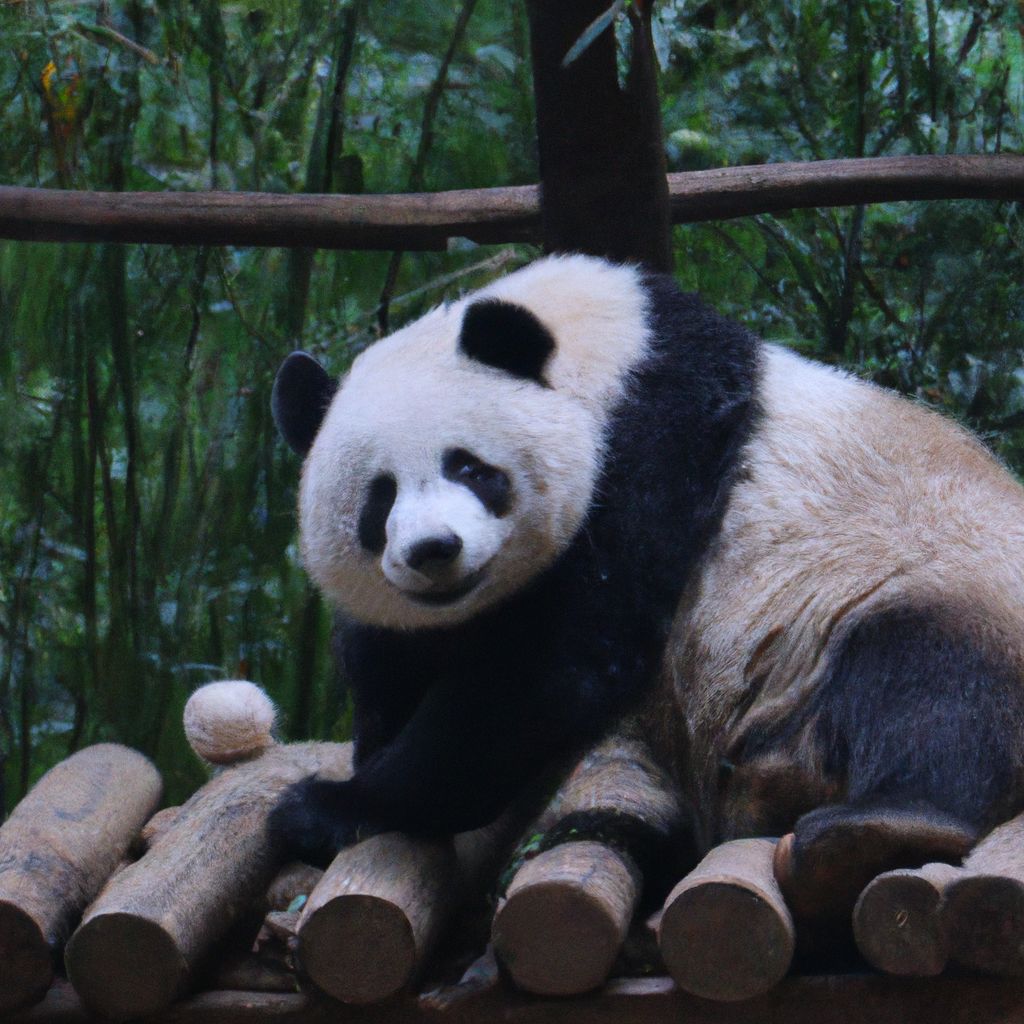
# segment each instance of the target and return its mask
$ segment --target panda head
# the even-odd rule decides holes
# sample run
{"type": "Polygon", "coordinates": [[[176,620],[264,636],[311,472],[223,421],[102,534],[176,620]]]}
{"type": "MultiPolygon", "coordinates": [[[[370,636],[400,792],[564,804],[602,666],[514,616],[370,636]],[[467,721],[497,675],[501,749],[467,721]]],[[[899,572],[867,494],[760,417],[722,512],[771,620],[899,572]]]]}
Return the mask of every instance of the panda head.
{"type": "Polygon", "coordinates": [[[274,416],[289,445],[306,456],[298,501],[304,566],[327,596],[362,623],[400,629],[430,628],[463,622],[527,585],[566,549],[586,516],[601,466],[606,420],[646,339],[645,297],[637,271],[582,257],[544,259],[458,302],[437,309],[362,353],[337,386],[311,357],[296,352],[281,366],[273,392],[274,416]]]}

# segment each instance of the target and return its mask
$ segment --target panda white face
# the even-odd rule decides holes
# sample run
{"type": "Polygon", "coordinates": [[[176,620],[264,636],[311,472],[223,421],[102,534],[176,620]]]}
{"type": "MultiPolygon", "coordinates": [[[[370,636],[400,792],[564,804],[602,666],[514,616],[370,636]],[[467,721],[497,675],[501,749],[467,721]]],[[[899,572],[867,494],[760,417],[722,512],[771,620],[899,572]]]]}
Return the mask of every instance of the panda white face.
{"type": "MultiPolygon", "coordinates": [[[[621,392],[626,369],[643,347],[644,299],[634,270],[575,257],[538,263],[459,303],[436,310],[359,355],[323,415],[306,388],[297,401],[280,374],[275,389],[275,415],[293,446],[304,451],[302,439],[289,437],[289,423],[303,436],[315,432],[303,471],[299,505],[303,564],[327,596],[361,622],[403,630],[461,623],[513,594],[552,563],[573,539],[589,509],[601,464],[603,431],[610,406],[621,392]],[[557,318],[567,307],[574,312],[568,323],[557,318]]],[[[334,392],[325,375],[319,385],[322,403],[334,392]]]]}
{"type": "Polygon", "coordinates": [[[424,321],[374,347],[357,360],[333,401],[306,461],[300,495],[300,521],[304,564],[325,592],[360,621],[395,628],[418,628],[464,621],[519,588],[553,561],[570,541],[587,510],[595,476],[592,425],[585,412],[543,384],[482,364],[456,350],[462,310],[431,314],[441,345],[425,344],[424,321]],[[553,429],[572,446],[555,445],[550,459],[540,454],[553,429]]]}

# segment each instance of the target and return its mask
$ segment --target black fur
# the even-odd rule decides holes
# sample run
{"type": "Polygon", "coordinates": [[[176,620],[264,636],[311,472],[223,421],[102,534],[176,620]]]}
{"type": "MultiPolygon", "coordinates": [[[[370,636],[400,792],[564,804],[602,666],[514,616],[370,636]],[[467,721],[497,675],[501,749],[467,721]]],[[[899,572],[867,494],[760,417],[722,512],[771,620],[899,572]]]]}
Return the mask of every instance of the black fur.
{"type": "Polygon", "coordinates": [[[766,752],[787,750],[803,736],[806,725],[813,722],[811,737],[818,746],[826,779],[851,807],[933,808],[936,815],[951,816],[970,829],[983,831],[1021,811],[1024,788],[1024,693],[1018,673],[995,653],[1002,645],[970,609],[901,608],[870,615],[854,626],[833,655],[822,683],[805,709],[775,729],[750,736],[733,760],[755,759],[766,752]]]}
{"type": "Polygon", "coordinates": [[[521,306],[495,299],[486,299],[471,304],[465,312],[458,346],[468,357],[516,376],[544,384],[543,367],[555,348],[555,342],[550,332],[533,313],[521,306]]]}
{"type": "Polygon", "coordinates": [[[311,447],[338,385],[312,356],[302,351],[297,351],[288,355],[277,372],[272,391],[271,404],[273,417],[280,432],[291,448],[299,454],[306,455],[311,447]]]}
{"type": "Polygon", "coordinates": [[[500,518],[507,514],[511,507],[511,484],[507,475],[501,470],[484,462],[465,449],[453,449],[446,452],[443,459],[442,472],[445,477],[466,487],[476,496],[492,515],[500,518]]]}
{"type": "Polygon", "coordinates": [[[526,589],[459,628],[402,632],[349,623],[342,638],[343,660],[356,697],[357,772],[349,783],[314,783],[276,813],[274,826],[292,843],[306,844],[306,851],[332,849],[351,836],[352,824],[443,834],[480,826],[493,819],[547,764],[570,756],[597,738],[644,694],[656,678],[683,584],[719,525],[742,448],[756,418],[757,339],[679,291],[669,278],[646,278],[653,345],[608,424],[608,455],[588,518],[567,551],[526,589]]]}
{"type": "Polygon", "coordinates": [[[397,485],[395,479],[386,473],[376,477],[371,481],[359,519],[357,530],[358,538],[362,547],[371,553],[379,554],[384,551],[386,544],[386,523],[397,494],[397,485]]]}
{"type": "Polygon", "coordinates": [[[978,828],[991,827],[1017,813],[1024,779],[1024,693],[1018,673],[988,653],[984,629],[971,626],[969,612],[911,608],[887,612],[866,619],[854,628],[835,660],[820,692],[817,731],[825,750],[825,772],[846,778],[847,799],[855,803],[879,797],[926,802],[978,828]]]}

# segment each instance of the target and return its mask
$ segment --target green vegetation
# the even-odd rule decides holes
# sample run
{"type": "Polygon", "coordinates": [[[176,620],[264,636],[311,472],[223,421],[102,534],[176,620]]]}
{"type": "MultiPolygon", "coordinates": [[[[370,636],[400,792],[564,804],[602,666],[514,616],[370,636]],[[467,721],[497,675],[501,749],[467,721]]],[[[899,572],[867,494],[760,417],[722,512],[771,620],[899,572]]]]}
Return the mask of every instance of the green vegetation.
{"type": "MultiPolygon", "coordinates": [[[[0,249],[0,753],[7,806],[49,765],[84,743],[117,738],[155,755],[168,780],[171,801],[183,797],[203,774],[181,738],[180,711],[191,688],[212,678],[245,675],[262,683],[283,708],[287,736],[345,735],[346,707],[328,655],[330,612],[308,586],[297,561],[293,510],[299,464],[274,436],[268,398],[276,365],[293,346],[314,350],[336,372],[379,331],[536,254],[527,247],[452,246],[448,253],[410,254],[2,243],[0,249]]],[[[514,184],[536,180],[526,18],[522,3],[303,0],[98,2],[25,0],[0,4],[0,183],[74,188],[392,191],[514,184]]],[[[859,155],[1020,152],[1024,143],[1024,6],[1011,0],[692,2],[662,0],[656,12],[670,168],[859,155]]],[[[1021,203],[941,202],[816,211],[675,229],[678,278],[758,330],[945,408],[977,427],[1018,471],[1024,469],[1024,211],[1021,203]]]]}

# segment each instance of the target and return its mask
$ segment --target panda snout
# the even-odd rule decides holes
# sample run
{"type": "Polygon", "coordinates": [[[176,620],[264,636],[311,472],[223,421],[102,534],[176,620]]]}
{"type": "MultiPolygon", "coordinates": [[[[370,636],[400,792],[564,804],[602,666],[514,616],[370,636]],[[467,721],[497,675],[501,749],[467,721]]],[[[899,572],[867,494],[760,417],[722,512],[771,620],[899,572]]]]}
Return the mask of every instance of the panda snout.
{"type": "Polygon", "coordinates": [[[449,533],[422,539],[411,545],[405,554],[406,565],[411,569],[429,578],[433,578],[446,573],[463,549],[463,541],[457,534],[449,533]]]}

